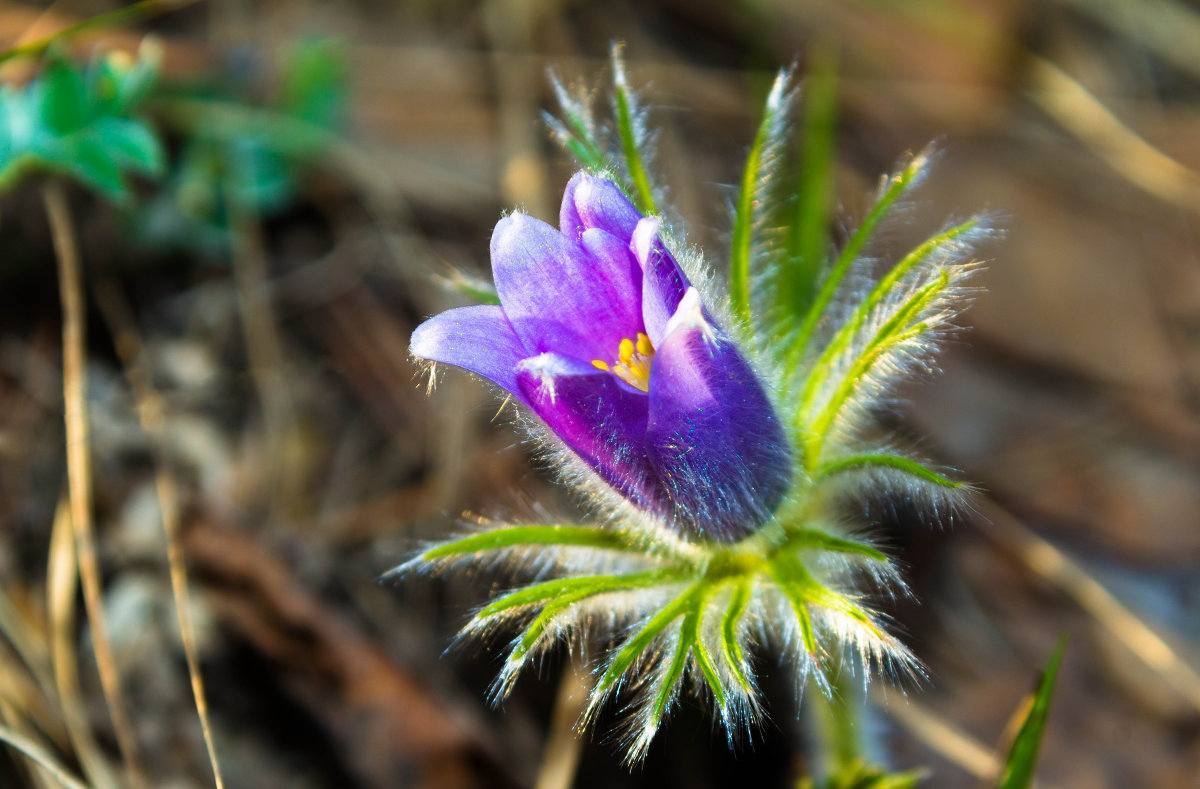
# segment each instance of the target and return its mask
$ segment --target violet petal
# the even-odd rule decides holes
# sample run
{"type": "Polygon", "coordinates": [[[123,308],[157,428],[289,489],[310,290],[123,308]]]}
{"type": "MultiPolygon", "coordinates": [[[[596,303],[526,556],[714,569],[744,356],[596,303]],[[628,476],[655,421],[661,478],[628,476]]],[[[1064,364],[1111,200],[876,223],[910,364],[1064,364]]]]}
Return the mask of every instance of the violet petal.
{"type": "Polygon", "coordinates": [[[612,182],[581,171],[572,178],[566,188],[560,214],[560,227],[563,233],[577,240],[584,230],[594,228],[600,229],[627,241],[631,237],[641,215],[620,189],[612,182]]]}
{"type": "Polygon", "coordinates": [[[505,313],[517,335],[532,353],[557,352],[587,361],[594,359],[609,360],[614,356],[622,338],[632,336],[641,326],[638,300],[639,284],[627,250],[616,246],[595,234],[585,234],[589,249],[572,240],[544,222],[519,213],[507,216],[496,225],[491,242],[491,256],[496,289],[505,313]]]}
{"type": "Polygon", "coordinates": [[[689,282],[673,257],[660,240],[659,235],[660,221],[650,216],[639,221],[633,233],[631,248],[643,271],[642,296],[642,313],[646,332],[656,346],[664,340],[667,323],[678,308],[681,300],[689,286],[689,282]]]}
{"type": "Polygon", "coordinates": [[[690,288],[667,326],[667,336],[657,351],[651,371],[646,449],[661,482],[673,502],[675,526],[685,534],[723,541],[742,539],[768,520],[787,489],[791,472],[791,453],[777,417],[754,373],[732,342],[704,317],[697,292],[690,288]]]}
{"type": "Polygon", "coordinates": [[[524,400],[557,436],[604,480],[640,507],[669,513],[669,506],[664,499],[642,444],[647,422],[647,396],[622,386],[614,376],[567,357],[550,352],[523,361],[517,373],[518,383],[524,400]]]}
{"type": "Polygon", "coordinates": [[[426,320],[413,333],[410,343],[410,352],[419,358],[461,367],[486,377],[511,393],[523,398],[517,387],[516,367],[521,360],[529,355],[514,331],[500,306],[482,305],[451,309],[426,320]]]}

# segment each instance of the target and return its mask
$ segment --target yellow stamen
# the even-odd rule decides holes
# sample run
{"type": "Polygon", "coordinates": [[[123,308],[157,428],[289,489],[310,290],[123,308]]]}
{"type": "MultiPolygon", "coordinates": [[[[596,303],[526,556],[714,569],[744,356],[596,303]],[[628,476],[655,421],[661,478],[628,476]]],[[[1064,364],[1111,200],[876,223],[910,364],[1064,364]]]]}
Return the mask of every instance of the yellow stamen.
{"type": "Polygon", "coordinates": [[[633,360],[634,346],[633,341],[628,338],[623,338],[619,345],[618,357],[620,362],[628,365],[633,360]]]}
{"type": "Polygon", "coordinates": [[[649,338],[644,332],[638,332],[635,340],[623,337],[618,348],[618,360],[610,364],[598,359],[591,362],[594,367],[611,373],[639,391],[648,392],[650,371],[655,351],[649,338]]]}

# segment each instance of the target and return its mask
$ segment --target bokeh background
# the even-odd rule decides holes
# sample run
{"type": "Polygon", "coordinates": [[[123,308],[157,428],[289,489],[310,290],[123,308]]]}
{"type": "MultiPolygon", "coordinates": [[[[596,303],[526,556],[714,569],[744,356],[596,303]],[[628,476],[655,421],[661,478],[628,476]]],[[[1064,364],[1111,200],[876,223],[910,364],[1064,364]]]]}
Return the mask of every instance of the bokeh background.
{"type": "MultiPolygon", "coordinates": [[[[458,0],[241,2],[214,0],[73,40],[72,53],[134,48],[150,32],[164,45],[164,81],[230,84],[250,97],[271,95],[297,42],[321,36],[340,40],[348,87],[339,135],[268,212],[242,217],[213,243],[143,244],[128,215],[76,188],[68,192],[88,284],[90,393],[98,551],[109,630],[147,786],[212,786],[176,622],[157,485],[176,484],[198,650],[221,768],[230,787],[520,787],[534,784],[565,659],[526,676],[500,710],[484,700],[499,657],[473,648],[445,651],[457,629],[498,580],[485,575],[379,583],[421,541],[457,528],[463,513],[569,519],[577,506],[533,460],[487,387],[463,374],[444,374],[431,398],[406,349],[418,321],[466,299],[444,284],[458,272],[486,278],[488,236],[501,211],[514,206],[550,219],[571,166],[549,140],[540,113],[553,107],[547,68],[569,83],[603,87],[611,41],[624,41],[629,72],[653,109],[660,178],[695,242],[721,270],[733,190],[775,69],[804,70],[816,45],[837,52],[839,227],[852,226],[869,204],[877,178],[934,140],[940,159],[903,219],[875,243],[880,255],[939,227],[944,218],[986,211],[1006,233],[979,252],[988,263],[965,330],[941,357],[941,372],[904,389],[889,426],[981,491],[950,523],[883,500],[869,513],[904,566],[914,597],[890,605],[900,633],[929,668],[928,682],[875,692],[874,738],[898,767],[929,767],[928,787],[982,786],[1057,636],[1071,636],[1042,758],[1042,787],[1200,787],[1200,156],[1200,9],[1182,0],[606,0],[458,0]],[[160,433],[143,429],[118,342],[133,343],[163,407],[160,433]]],[[[79,662],[78,714],[103,761],[119,764],[80,602],[71,616],[73,557],[53,535],[66,484],[59,301],[50,237],[37,187],[16,187],[0,200],[0,720],[46,744],[68,767],[79,764],[53,678],[54,638],[67,638],[79,662]]],[[[583,744],[577,786],[793,786],[804,769],[804,723],[788,669],[761,655],[770,719],[733,753],[699,704],[686,702],[638,769],[626,771],[601,730],[583,744]]],[[[0,42],[7,47],[114,8],[114,3],[0,3],[0,42]]],[[[53,786],[8,748],[0,752],[0,787],[53,786]]],[[[4,66],[6,82],[25,78],[17,61],[4,66]]]]}

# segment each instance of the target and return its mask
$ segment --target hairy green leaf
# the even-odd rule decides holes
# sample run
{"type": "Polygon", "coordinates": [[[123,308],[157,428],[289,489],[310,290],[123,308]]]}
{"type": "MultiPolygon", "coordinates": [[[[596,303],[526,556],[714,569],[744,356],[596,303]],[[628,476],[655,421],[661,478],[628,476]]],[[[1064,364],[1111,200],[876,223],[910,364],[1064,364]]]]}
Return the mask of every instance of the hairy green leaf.
{"type": "Polygon", "coordinates": [[[423,561],[434,561],[451,557],[523,546],[578,546],[612,550],[636,550],[636,545],[628,535],[608,529],[557,525],[532,525],[500,528],[473,535],[434,547],[422,554],[423,561]]]}
{"type": "Polygon", "coordinates": [[[892,468],[915,476],[943,487],[953,489],[962,488],[962,483],[951,480],[929,469],[916,461],[901,456],[883,453],[848,456],[824,463],[812,474],[815,480],[826,478],[840,472],[873,466],[892,468]]]}
{"type": "Polygon", "coordinates": [[[766,154],[778,146],[783,120],[788,104],[786,93],[788,78],[786,72],[779,72],[765,104],[763,117],[747,158],[742,177],[734,220],[730,254],[730,300],[735,317],[748,324],[752,318],[751,293],[751,253],[754,228],[763,202],[760,180],[766,154]]]}

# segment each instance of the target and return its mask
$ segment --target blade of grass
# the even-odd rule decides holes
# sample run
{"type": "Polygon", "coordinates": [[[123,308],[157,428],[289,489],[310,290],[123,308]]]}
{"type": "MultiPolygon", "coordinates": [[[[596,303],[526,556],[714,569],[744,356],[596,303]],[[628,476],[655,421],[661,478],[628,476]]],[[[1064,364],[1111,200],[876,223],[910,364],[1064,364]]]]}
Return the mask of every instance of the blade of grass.
{"type": "Polygon", "coordinates": [[[636,97],[629,88],[622,53],[622,44],[616,41],[611,48],[617,129],[632,184],[635,202],[643,215],[658,215],[651,186],[645,168],[640,148],[636,97]]]}
{"type": "Polygon", "coordinates": [[[76,545],[77,561],[102,689],[131,785],[135,787],[144,786],[135,733],[125,710],[121,681],[108,637],[92,520],[92,476],[87,405],[85,318],[81,264],[68,205],[60,182],[49,180],[43,186],[43,201],[51,229],[52,240],[57,259],[63,319],[64,392],[69,498],[76,545]]]}
{"type": "Polygon", "coordinates": [[[781,71],[777,76],[765,104],[764,114],[744,167],[734,220],[730,254],[730,290],[731,306],[735,317],[748,325],[752,321],[750,292],[752,236],[756,218],[755,210],[759,195],[759,182],[764,156],[772,141],[773,131],[777,130],[781,114],[785,112],[787,103],[785,96],[788,77],[786,72],[781,71]]]}
{"type": "Polygon", "coordinates": [[[794,319],[805,314],[813,300],[830,245],[830,224],[833,208],[833,179],[835,168],[835,137],[837,102],[836,51],[827,40],[813,47],[804,88],[804,116],[798,187],[793,218],[789,228],[789,256],[781,267],[778,287],[781,317],[794,319]]]}
{"type": "Polygon", "coordinates": [[[117,285],[109,280],[102,280],[96,287],[99,305],[108,325],[136,402],[136,409],[142,429],[151,440],[155,459],[155,478],[164,534],[166,539],[169,574],[180,633],[194,701],[216,787],[225,789],[211,727],[207,701],[196,648],[186,567],[181,540],[181,510],[177,479],[166,448],[164,416],[165,408],[161,394],[154,388],[149,370],[144,361],[143,346],[132,314],[117,285]]]}
{"type": "Polygon", "coordinates": [[[995,789],[1026,789],[1032,784],[1058,674],[1066,647],[1065,635],[1058,642],[1043,672],[1033,696],[1028,702],[1029,710],[1012,744],[1001,775],[995,789]]]}

